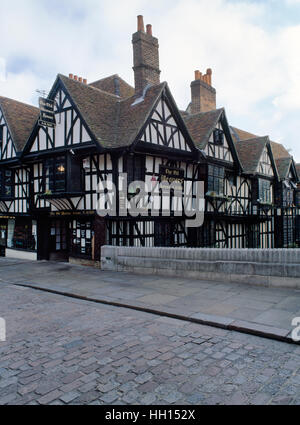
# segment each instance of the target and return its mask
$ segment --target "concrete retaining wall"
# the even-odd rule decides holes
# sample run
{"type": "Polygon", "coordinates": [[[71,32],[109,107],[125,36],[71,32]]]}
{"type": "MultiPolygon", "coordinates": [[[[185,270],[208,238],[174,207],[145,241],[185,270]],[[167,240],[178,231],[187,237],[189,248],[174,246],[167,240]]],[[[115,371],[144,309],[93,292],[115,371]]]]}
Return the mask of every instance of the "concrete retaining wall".
{"type": "Polygon", "coordinates": [[[222,281],[256,284],[267,286],[282,286],[300,288],[300,249],[221,249],[191,248],[138,248],[103,246],[101,252],[101,268],[105,270],[128,271],[142,273],[193,278],[207,280],[222,281]]]}

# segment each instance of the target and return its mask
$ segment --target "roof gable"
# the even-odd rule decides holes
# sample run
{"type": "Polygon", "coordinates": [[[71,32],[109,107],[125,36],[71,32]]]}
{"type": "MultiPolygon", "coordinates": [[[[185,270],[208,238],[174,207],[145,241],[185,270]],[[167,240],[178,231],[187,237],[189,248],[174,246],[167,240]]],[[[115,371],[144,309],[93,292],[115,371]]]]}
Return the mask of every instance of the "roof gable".
{"type": "Polygon", "coordinates": [[[183,118],[192,137],[197,147],[207,155],[219,160],[230,162],[234,164],[239,168],[242,168],[235,145],[233,141],[230,129],[224,108],[213,110],[208,112],[189,115],[184,114],[183,118]],[[216,146],[214,142],[214,138],[213,134],[216,129],[222,130],[224,134],[224,142],[223,146],[216,146]]]}
{"type": "Polygon", "coordinates": [[[24,147],[39,116],[39,109],[35,107],[10,99],[4,97],[0,97],[0,122],[5,128],[3,136],[6,138],[3,141],[3,149],[5,148],[4,144],[7,144],[5,154],[0,157],[3,159],[10,159],[16,156],[17,152],[21,152],[24,147]]]}
{"type": "Polygon", "coordinates": [[[277,170],[276,165],[274,161],[270,144],[268,136],[258,137],[247,140],[238,141],[236,144],[237,151],[245,172],[249,174],[263,174],[269,176],[277,175],[277,170]]]}
{"type": "Polygon", "coordinates": [[[113,136],[114,118],[116,116],[117,104],[120,99],[116,96],[108,93],[89,85],[84,84],[59,74],[58,78],[62,83],[67,92],[70,96],[72,102],[78,111],[84,122],[87,124],[87,128],[94,140],[98,142],[101,147],[108,147],[113,136]]]}
{"type": "Polygon", "coordinates": [[[222,108],[214,110],[208,112],[189,115],[184,114],[183,118],[188,130],[192,137],[196,146],[200,149],[203,150],[208,142],[210,136],[217,124],[220,119],[221,115],[225,109],[222,108]]]}
{"type": "Polygon", "coordinates": [[[149,115],[147,122],[147,124],[140,135],[139,140],[140,143],[148,143],[165,148],[179,150],[187,152],[195,151],[195,147],[187,131],[183,120],[171,96],[167,86],[165,86],[163,91],[158,98],[149,115]]]}
{"type": "Polygon", "coordinates": [[[280,179],[284,179],[288,178],[289,173],[291,168],[292,160],[292,158],[290,157],[285,158],[281,157],[279,158],[275,158],[275,161],[278,172],[280,179]]]}
{"type": "Polygon", "coordinates": [[[27,148],[31,152],[37,152],[46,151],[59,148],[71,148],[86,143],[94,143],[93,138],[90,134],[86,125],[68,93],[62,86],[61,84],[58,84],[55,91],[53,91],[51,95],[52,99],[55,99],[55,105],[54,109],[56,124],[54,129],[46,126],[37,124],[31,139],[30,143],[27,148]]]}

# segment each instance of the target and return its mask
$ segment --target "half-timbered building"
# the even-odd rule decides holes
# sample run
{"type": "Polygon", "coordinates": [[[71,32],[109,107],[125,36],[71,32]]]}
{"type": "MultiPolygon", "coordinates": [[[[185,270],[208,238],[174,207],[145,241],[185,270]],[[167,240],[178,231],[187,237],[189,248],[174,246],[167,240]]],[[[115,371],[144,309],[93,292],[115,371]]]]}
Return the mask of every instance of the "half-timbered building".
{"type": "Polygon", "coordinates": [[[127,246],[147,246],[227,247],[231,248],[295,246],[299,241],[300,233],[294,230],[299,216],[296,186],[298,180],[297,168],[288,152],[281,145],[271,142],[268,137],[259,137],[229,125],[224,108],[216,108],[216,91],[212,86],[212,72],[209,68],[204,76],[197,70],[191,86],[191,101],[185,112],[178,109],[167,84],[160,82],[158,41],[152,34],[152,28],[149,24],[145,32],[143,18],[138,16],[138,32],[133,34],[134,70],[135,87],[131,86],[116,74],[88,84],[86,80],[73,75],[58,75],[46,100],[46,113],[35,108],[9,99],[0,98],[0,244],[7,255],[27,258],[63,260],[87,263],[99,261],[101,246],[105,244],[127,246]],[[204,182],[204,223],[196,228],[188,227],[188,217],[183,207],[185,201],[193,205],[199,199],[195,184],[200,181],[204,182]],[[128,210],[132,200],[142,193],[137,203],[143,206],[143,213],[131,214],[128,210]],[[182,191],[178,194],[174,188],[166,194],[159,183],[174,181],[182,191]],[[47,104],[51,106],[51,114],[47,109],[47,104]]]}
{"type": "Polygon", "coordinates": [[[22,250],[30,251],[32,253],[31,258],[36,258],[35,253],[37,242],[37,224],[32,218],[29,210],[30,188],[30,169],[27,164],[23,164],[20,160],[24,146],[37,119],[39,114],[39,110],[32,106],[6,98],[0,96],[0,249],[3,256],[5,251],[22,250]]]}

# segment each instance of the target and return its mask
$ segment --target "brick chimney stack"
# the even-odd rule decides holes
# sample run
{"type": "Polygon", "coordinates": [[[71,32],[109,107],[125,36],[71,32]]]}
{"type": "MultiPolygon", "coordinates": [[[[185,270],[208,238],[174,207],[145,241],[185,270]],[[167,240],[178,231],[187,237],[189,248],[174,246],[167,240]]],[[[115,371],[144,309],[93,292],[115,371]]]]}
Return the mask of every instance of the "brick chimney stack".
{"type": "Polygon", "coordinates": [[[202,73],[198,70],[195,71],[195,80],[191,84],[191,88],[192,100],[190,106],[190,110],[191,114],[202,112],[207,112],[216,109],[216,90],[212,86],[212,70],[207,68],[206,74],[202,75],[202,73]]]}
{"type": "Polygon", "coordinates": [[[145,87],[149,84],[155,85],[160,83],[159,56],[159,50],[158,39],[152,36],[152,26],[148,24],[145,31],[143,16],[139,15],[138,20],[137,32],[133,34],[132,42],[133,44],[134,68],[133,66],[135,81],[135,90],[136,94],[141,95],[145,87]]]}

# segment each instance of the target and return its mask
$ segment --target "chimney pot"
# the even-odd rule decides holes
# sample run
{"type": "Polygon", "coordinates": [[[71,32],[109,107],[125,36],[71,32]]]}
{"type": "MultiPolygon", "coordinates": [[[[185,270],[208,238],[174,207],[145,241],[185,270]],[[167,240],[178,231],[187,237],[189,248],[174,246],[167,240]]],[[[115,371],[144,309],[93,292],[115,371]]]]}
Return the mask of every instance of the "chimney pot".
{"type": "Polygon", "coordinates": [[[149,24],[146,26],[147,34],[152,36],[152,26],[153,25],[149,24]]]}
{"type": "Polygon", "coordinates": [[[76,75],[74,75],[74,80],[77,81],[78,81],[78,76],[76,75]]]}
{"type": "Polygon", "coordinates": [[[83,77],[78,77],[80,78],[78,79],[81,84],[83,79],[81,78],[83,77]]]}
{"type": "Polygon", "coordinates": [[[211,82],[212,71],[209,67],[204,75],[198,70],[195,71],[195,81],[192,81],[191,85],[192,99],[190,108],[190,112],[193,114],[210,111],[216,109],[216,90],[212,87],[211,82]],[[201,84],[197,83],[198,79],[206,84],[201,84]]]}
{"type": "Polygon", "coordinates": [[[70,79],[73,79],[74,77],[72,73],[70,73],[69,76],[70,79]]]}
{"type": "Polygon", "coordinates": [[[207,70],[208,82],[209,85],[212,85],[212,69],[208,68],[207,70]]]}
{"type": "Polygon", "coordinates": [[[140,31],[145,32],[144,22],[143,17],[142,15],[138,15],[137,20],[138,18],[138,23],[137,30],[140,31]]]}
{"type": "Polygon", "coordinates": [[[87,84],[87,79],[83,79],[83,83],[86,84],[87,84]]]}
{"type": "Polygon", "coordinates": [[[143,16],[139,14],[138,19],[138,31],[133,34],[132,42],[133,44],[134,67],[135,91],[136,95],[141,96],[147,85],[156,85],[160,83],[159,56],[159,47],[157,38],[152,36],[152,25],[148,24],[147,27],[147,36],[145,32],[143,16]]]}

